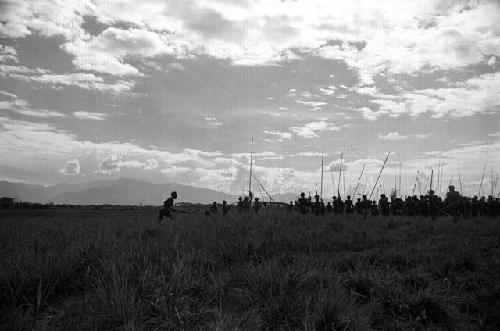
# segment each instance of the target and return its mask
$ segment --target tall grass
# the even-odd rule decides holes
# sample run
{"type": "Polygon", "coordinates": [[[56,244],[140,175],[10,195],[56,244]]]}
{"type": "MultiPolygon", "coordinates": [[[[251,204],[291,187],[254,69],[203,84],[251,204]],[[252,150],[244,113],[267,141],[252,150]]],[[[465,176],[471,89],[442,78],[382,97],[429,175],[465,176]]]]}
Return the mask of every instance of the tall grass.
{"type": "Polygon", "coordinates": [[[155,211],[145,210],[98,211],[82,209],[38,211],[2,211],[0,215],[0,329],[11,330],[322,330],[392,330],[499,329],[500,313],[499,249],[500,223],[492,219],[467,220],[454,223],[444,219],[377,218],[364,220],[353,217],[318,217],[268,210],[253,216],[230,214],[228,218],[179,213],[169,224],[157,225],[155,211]]]}

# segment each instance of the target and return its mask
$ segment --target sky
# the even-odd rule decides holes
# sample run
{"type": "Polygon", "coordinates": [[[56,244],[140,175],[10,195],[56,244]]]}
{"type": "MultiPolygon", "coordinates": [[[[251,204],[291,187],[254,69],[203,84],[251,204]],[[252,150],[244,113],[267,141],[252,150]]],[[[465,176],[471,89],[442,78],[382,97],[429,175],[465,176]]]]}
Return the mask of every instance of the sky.
{"type": "MultiPolygon", "coordinates": [[[[324,159],[323,194],[330,195],[337,191],[341,167],[340,193],[352,194],[364,167],[358,191],[388,193],[396,186],[404,194],[426,192],[433,177],[433,189],[442,194],[450,182],[465,194],[491,194],[500,166],[500,3],[496,1],[425,0],[421,1],[221,0],[98,0],[39,0],[35,1],[3,0],[0,4],[0,180],[47,185],[86,182],[124,177],[163,183],[173,182],[238,194],[248,190],[250,154],[253,150],[254,174],[270,194],[321,190],[321,163],[324,159]],[[387,154],[389,158],[376,188],[375,182],[387,154]]],[[[254,182],[254,193],[262,194],[254,182]]]]}

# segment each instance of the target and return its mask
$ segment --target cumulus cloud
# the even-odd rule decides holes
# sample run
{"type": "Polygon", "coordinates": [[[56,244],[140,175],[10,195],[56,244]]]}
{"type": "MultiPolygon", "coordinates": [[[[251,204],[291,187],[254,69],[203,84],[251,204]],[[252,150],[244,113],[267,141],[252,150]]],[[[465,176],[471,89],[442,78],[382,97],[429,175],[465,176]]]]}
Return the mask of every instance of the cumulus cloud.
{"type": "Polygon", "coordinates": [[[223,123],[216,120],[218,119],[214,117],[205,117],[205,121],[206,120],[208,125],[212,127],[217,127],[223,125],[223,123]]]}
{"type": "Polygon", "coordinates": [[[144,166],[144,170],[152,170],[156,169],[160,166],[159,162],[155,159],[149,159],[146,161],[146,165],[144,166]]]}
{"type": "Polygon", "coordinates": [[[353,110],[360,113],[361,113],[362,117],[370,121],[374,121],[378,119],[379,117],[388,113],[387,111],[383,110],[379,110],[375,111],[367,107],[360,107],[362,108],[357,108],[353,110]]]}
{"type": "MultiPolygon", "coordinates": [[[[75,56],[73,63],[76,67],[85,70],[91,70],[120,76],[129,75],[141,76],[137,68],[125,62],[126,58],[133,56],[145,58],[152,57],[162,54],[181,55],[183,52],[183,47],[169,39],[169,35],[156,33],[156,32],[143,29],[132,28],[128,29],[121,29],[110,27],[98,35],[88,40],[76,40],[65,44],[61,47],[71,54],[75,56]]],[[[178,63],[170,64],[171,69],[183,70],[183,66],[178,63]]]]}
{"type": "Polygon", "coordinates": [[[342,162],[339,158],[339,160],[335,160],[333,161],[325,167],[325,171],[331,172],[335,172],[346,171],[348,170],[348,165],[347,165],[345,160],[342,160],[342,162]]]}
{"type": "Polygon", "coordinates": [[[170,63],[169,66],[169,68],[176,70],[183,71],[185,70],[185,66],[183,64],[179,63],[170,63]]]}
{"type": "Polygon", "coordinates": [[[74,159],[66,161],[65,165],[61,170],[60,168],[59,172],[65,175],[71,175],[69,176],[75,175],[79,175],[80,173],[80,164],[78,159],[74,159]]]}
{"type": "Polygon", "coordinates": [[[272,136],[274,138],[270,140],[272,140],[280,142],[286,139],[290,139],[292,138],[292,134],[289,132],[282,132],[275,130],[264,130],[263,132],[264,134],[272,136]]]}
{"type": "Polygon", "coordinates": [[[105,120],[105,119],[108,115],[108,114],[93,112],[82,111],[78,111],[73,113],[73,116],[78,119],[87,120],[99,120],[97,121],[105,120]]]}
{"type": "Polygon", "coordinates": [[[373,111],[366,108],[360,110],[365,118],[370,119],[376,119],[375,114],[387,114],[393,117],[397,117],[403,114],[407,114],[411,116],[417,116],[425,114],[429,114],[434,118],[441,118],[446,116],[457,117],[465,117],[483,113],[496,112],[500,110],[500,72],[480,75],[462,82],[453,83],[448,87],[416,90],[409,92],[404,92],[399,95],[377,95],[384,98],[370,100],[379,105],[379,110],[373,111]]]}
{"type": "Polygon", "coordinates": [[[98,163],[98,170],[102,173],[109,174],[120,171],[119,165],[117,164],[121,161],[117,155],[109,155],[104,158],[98,163]]]}
{"type": "Polygon", "coordinates": [[[41,109],[34,109],[29,106],[28,102],[22,99],[17,98],[14,94],[2,92],[2,94],[7,96],[12,100],[4,101],[0,101],[0,109],[10,110],[11,111],[25,116],[43,118],[49,118],[66,117],[66,115],[58,111],[53,110],[41,109]]]}
{"type": "Polygon", "coordinates": [[[0,76],[13,76],[17,74],[37,74],[46,73],[49,71],[48,70],[37,68],[33,69],[20,65],[7,65],[3,64],[1,65],[0,66],[0,76]]]}
{"type": "Polygon", "coordinates": [[[18,62],[17,53],[16,49],[10,46],[6,45],[0,45],[0,62],[12,62],[16,63],[18,62]]]}
{"type": "Polygon", "coordinates": [[[76,86],[85,89],[90,89],[110,92],[115,93],[125,93],[130,91],[135,87],[135,83],[131,81],[119,80],[112,82],[105,82],[103,78],[90,73],[70,73],[66,74],[44,74],[39,76],[15,75],[10,75],[10,77],[26,81],[30,81],[44,84],[48,84],[56,88],[61,85],[68,86],[76,86]]]}
{"type": "Polygon", "coordinates": [[[289,130],[294,133],[304,138],[318,138],[320,132],[325,131],[336,131],[341,129],[341,127],[335,126],[331,123],[324,120],[313,122],[308,123],[303,126],[299,127],[290,127],[289,130]]]}
{"type": "Polygon", "coordinates": [[[378,135],[379,139],[383,140],[398,141],[408,138],[408,136],[402,135],[397,132],[390,132],[384,135],[378,135]]]}

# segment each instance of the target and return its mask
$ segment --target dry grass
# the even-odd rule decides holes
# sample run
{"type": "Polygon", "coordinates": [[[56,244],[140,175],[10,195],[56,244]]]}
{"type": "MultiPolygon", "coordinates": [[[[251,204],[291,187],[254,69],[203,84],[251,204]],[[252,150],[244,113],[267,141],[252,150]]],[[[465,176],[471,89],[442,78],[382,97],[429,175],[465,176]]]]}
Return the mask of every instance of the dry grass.
{"type": "Polygon", "coordinates": [[[320,217],[289,214],[268,209],[257,216],[206,217],[198,214],[180,214],[169,224],[157,225],[154,210],[116,210],[60,209],[29,211],[14,210],[0,212],[0,329],[11,330],[274,330],[414,330],[500,329],[500,264],[499,255],[500,221],[491,219],[467,220],[454,223],[446,219],[391,218],[369,219],[320,217]]]}

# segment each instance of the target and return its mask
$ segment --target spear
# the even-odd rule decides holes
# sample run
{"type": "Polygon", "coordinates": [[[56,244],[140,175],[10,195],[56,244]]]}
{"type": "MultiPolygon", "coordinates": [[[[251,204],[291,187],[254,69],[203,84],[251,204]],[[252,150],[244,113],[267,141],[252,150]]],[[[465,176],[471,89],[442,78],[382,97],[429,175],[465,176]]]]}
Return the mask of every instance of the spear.
{"type": "Polygon", "coordinates": [[[254,178],[257,182],[260,187],[265,193],[269,198],[270,199],[270,203],[275,200],[272,197],[264,187],[257,177],[254,174],[253,176],[254,178]]]}
{"type": "Polygon", "coordinates": [[[394,168],[393,166],[394,172],[394,191],[397,197],[397,178],[396,163],[394,163],[394,168]]]}
{"type": "Polygon", "coordinates": [[[250,168],[249,185],[249,195],[250,197],[251,189],[252,174],[253,160],[253,137],[252,135],[251,142],[251,153],[250,168]]]}
{"type": "Polygon", "coordinates": [[[332,187],[334,193],[335,186],[333,172],[330,172],[332,181],[332,187]]]}
{"type": "Polygon", "coordinates": [[[365,181],[362,193],[362,195],[364,195],[367,185],[367,176],[365,176],[365,181]]]}
{"type": "Polygon", "coordinates": [[[430,186],[429,190],[432,190],[433,178],[433,169],[431,169],[431,175],[430,182],[430,186]]]}
{"type": "Polygon", "coordinates": [[[372,189],[371,193],[370,194],[370,200],[372,196],[376,186],[378,183],[378,179],[379,181],[382,172],[388,160],[389,156],[390,153],[388,153],[385,160],[379,173],[374,186],[372,189]]]}
{"type": "Polygon", "coordinates": [[[483,179],[484,179],[484,175],[486,168],[486,161],[484,164],[484,167],[482,175],[479,189],[478,196],[480,196],[482,187],[483,179]]]}
{"type": "Polygon", "coordinates": [[[321,164],[321,179],[320,194],[321,200],[323,197],[323,157],[322,155],[321,164]]]}
{"type": "Polygon", "coordinates": [[[460,192],[463,194],[462,182],[460,168],[458,164],[458,174],[459,178],[460,192]]]}
{"type": "Polygon", "coordinates": [[[422,193],[421,188],[421,184],[418,176],[417,179],[417,180],[419,192],[420,196],[422,193]]]}
{"type": "Polygon", "coordinates": [[[337,188],[338,193],[338,197],[340,197],[340,184],[342,172],[342,167],[343,153],[341,153],[340,161],[340,165],[339,176],[337,188]]]}
{"type": "Polygon", "coordinates": [[[358,179],[358,181],[354,190],[353,197],[355,196],[357,189],[360,183],[360,181],[363,175],[365,168],[365,164],[363,164],[363,167],[360,175],[358,179]]]}
{"type": "Polygon", "coordinates": [[[343,174],[343,184],[344,188],[343,193],[344,191],[344,198],[346,195],[346,190],[345,175],[345,171],[343,174]]]}
{"type": "Polygon", "coordinates": [[[399,192],[401,197],[402,197],[401,182],[401,177],[402,179],[401,174],[402,163],[400,160],[399,175],[399,192]]]}
{"type": "Polygon", "coordinates": [[[417,175],[415,179],[414,185],[412,193],[412,195],[414,195],[418,179],[419,173],[419,171],[417,171],[417,175]]]}
{"type": "Polygon", "coordinates": [[[492,190],[492,195],[494,195],[494,190],[495,192],[498,182],[498,174],[497,172],[496,177],[494,181],[494,186],[492,190]]]}

